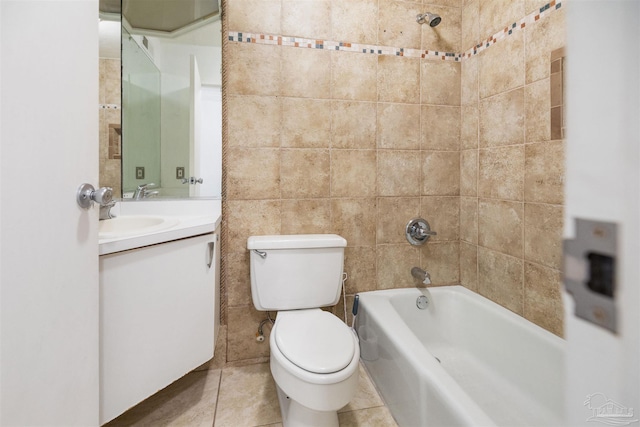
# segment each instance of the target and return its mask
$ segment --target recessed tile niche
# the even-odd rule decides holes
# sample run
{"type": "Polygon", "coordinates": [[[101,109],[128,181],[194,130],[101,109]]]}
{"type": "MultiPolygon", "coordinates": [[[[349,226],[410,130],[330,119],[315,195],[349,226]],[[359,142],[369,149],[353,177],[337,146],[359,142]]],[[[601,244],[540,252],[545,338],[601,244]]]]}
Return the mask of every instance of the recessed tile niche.
{"type": "Polygon", "coordinates": [[[565,138],[565,114],[564,91],[564,71],[565,49],[561,48],[551,52],[550,79],[550,107],[551,137],[552,140],[559,140],[565,138]]]}
{"type": "Polygon", "coordinates": [[[108,159],[121,159],[121,124],[109,124],[108,159]]]}

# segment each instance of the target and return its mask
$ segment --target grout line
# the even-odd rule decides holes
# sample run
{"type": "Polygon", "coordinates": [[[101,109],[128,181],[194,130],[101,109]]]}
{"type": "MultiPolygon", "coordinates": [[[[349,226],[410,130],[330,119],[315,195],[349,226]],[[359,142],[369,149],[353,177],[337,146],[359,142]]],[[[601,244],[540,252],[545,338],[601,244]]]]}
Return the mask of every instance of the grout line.
{"type": "Polygon", "coordinates": [[[527,236],[527,216],[525,211],[526,201],[525,203],[526,175],[526,151],[525,144],[527,141],[527,126],[528,122],[527,115],[527,106],[531,99],[527,95],[527,80],[526,76],[527,64],[527,36],[530,35],[530,31],[526,31],[523,36],[523,44],[522,67],[525,72],[523,88],[523,107],[524,121],[522,129],[522,136],[523,146],[522,144],[523,167],[521,172],[522,186],[520,197],[521,201],[522,217],[521,240],[522,246],[520,255],[522,260],[521,271],[521,316],[525,319],[526,293],[525,276],[527,236]]]}
{"type": "Polygon", "coordinates": [[[213,423],[212,427],[215,427],[215,423],[220,397],[222,382],[222,380],[223,368],[219,368],[220,371],[218,383],[218,388],[216,396],[216,401],[214,406],[213,417],[213,423]]]}

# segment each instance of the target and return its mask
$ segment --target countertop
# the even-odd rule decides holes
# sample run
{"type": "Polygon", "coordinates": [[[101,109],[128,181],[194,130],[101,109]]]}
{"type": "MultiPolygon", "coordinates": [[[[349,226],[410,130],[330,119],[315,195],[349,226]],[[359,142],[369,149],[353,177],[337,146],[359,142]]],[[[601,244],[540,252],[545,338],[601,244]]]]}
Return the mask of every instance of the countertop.
{"type": "Polygon", "coordinates": [[[105,255],[195,236],[214,232],[221,223],[221,201],[212,199],[190,199],[187,200],[126,201],[118,203],[111,211],[116,215],[151,215],[165,217],[169,219],[177,220],[177,224],[169,228],[157,231],[124,236],[117,238],[99,240],[99,255],[105,255]]]}

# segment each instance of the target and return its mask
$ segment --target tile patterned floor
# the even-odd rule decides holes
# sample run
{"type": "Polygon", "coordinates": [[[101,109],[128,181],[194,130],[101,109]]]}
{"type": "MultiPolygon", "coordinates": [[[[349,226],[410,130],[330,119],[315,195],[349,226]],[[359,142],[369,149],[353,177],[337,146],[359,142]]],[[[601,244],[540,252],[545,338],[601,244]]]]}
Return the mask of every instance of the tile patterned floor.
{"type": "MultiPolygon", "coordinates": [[[[140,426],[221,427],[282,427],[281,418],[274,381],[271,376],[268,362],[252,365],[192,372],[128,411],[109,423],[104,427],[140,426]]],[[[365,370],[361,364],[359,388],[357,395],[346,407],[339,411],[340,427],[398,427],[377,392],[365,370]]]]}

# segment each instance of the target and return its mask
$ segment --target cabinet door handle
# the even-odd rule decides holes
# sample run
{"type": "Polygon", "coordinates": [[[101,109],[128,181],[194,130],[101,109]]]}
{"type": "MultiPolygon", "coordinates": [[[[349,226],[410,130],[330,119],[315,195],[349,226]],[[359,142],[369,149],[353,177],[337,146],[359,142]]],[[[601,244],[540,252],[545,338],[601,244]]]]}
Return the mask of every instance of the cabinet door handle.
{"type": "Polygon", "coordinates": [[[208,258],[207,267],[210,269],[213,263],[213,260],[215,252],[215,242],[213,241],[207,243],[208,247],[208,258]]]}

